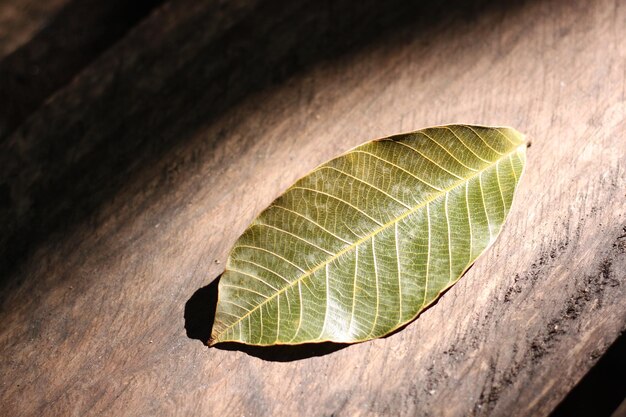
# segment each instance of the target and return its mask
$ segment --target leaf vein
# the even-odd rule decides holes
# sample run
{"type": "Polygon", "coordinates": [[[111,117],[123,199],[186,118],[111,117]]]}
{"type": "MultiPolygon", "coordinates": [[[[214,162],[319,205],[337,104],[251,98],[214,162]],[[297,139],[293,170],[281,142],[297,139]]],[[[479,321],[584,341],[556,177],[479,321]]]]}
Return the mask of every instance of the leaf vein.
{"type": "MultiPolygon", "coordinates": [[[[443,194],[438,194],[432,196],[426,200],[419,203],[411,209],[387,223],[355,242],[350,246],[343,249],[323,263],[314,267],[307,271],[303,271],[302,275],[290,283],[289,285],[267,299],[256,307],[257,310],[266,303],[283,292],[296,282],[299,287],[301,299],[302,300],[300,284],[304,278],[308,277],[326,264],[341,256],[345,253],[354,248],[358,248],[358,246],[391,225],[401,220],[420,209],[424,207],[428,208],[429,203],[440,197],[443,194]]],[[[482,173],[493,166],[498,161],[490,162],[490,165],[483,168],[477,173],[469,177],[462,181],[457,182],[445,189],[441,190],[442,193],[448,193],[449,192],[462,184],[468,185],[471,180],[478,176],[480,186],[480,177],[482,173]]],[[[517,148],[503,155],[504,156],[511,155],[517,152],[517,148]]],[[[242,320],[251,313],[246,314],[238,319],[242,320]]],[[[233,326],[237,323],[232,323],[228,328],[233,326]]],[[[297,333],[292,340],[295,340],[297,333]]],[[[298,331],[301,328],[299,324],[298,331]]],[[[482,187],[481,189],[481,197],[482,195],[482,187]]],[[[468,210],[469,213],[469,205],[468,210]]]]}
{"type": "Polygon", "coordinates": [[[362,153],[371,156],[388,164],[402,171],[431,188],[437,191],[443,191],[442,189],[433,185],[429,183],[412,173],[406,169],[401,167],[398,165],[379,156],[369,152],[362,150],[356,149],[351,152],[358,153],[362,153]]]}
{"type": "Polygon", "coordinates": [[[463,178],[443,167],[443,166],[429,158],[422,153],[417,149],[401,141],[393,140],[389,139],[385,139],[381,141],[387,141],[404,146],[412,150],[422,157],[448,174],[452,175],[453,176],[458,179],[462,179],[463,178]]]}

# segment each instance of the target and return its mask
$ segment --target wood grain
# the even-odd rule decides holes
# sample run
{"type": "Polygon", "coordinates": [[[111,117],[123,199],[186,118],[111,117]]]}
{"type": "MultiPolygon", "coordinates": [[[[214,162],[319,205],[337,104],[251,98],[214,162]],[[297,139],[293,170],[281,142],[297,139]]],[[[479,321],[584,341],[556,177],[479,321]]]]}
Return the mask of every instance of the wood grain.
{"type": "Polygon", "coordinates": [[[548,414],[626,327],[626,42],[626,5],[619,0],[577,1],[534,1],[513,3],[475,2],[453,10],[397,1],[382,5],[368,1],[360,8],[347,1],[321,6],[316,2],[168,2],[32,115],[0,148],[0,190],[9,202],[0,207],[3,263],[0,408],[5,415],[327,415],[535,416],[548,414]],[[433,125],[455,122],[511,125],[531,136],[527,168],[507,223],[497,242],[441,300],[405,329],[387,338],[338,349],[325,347],[308,352],[211,349],[186,335],[185,322],[202,327],[202,311],[192,311],[188,302],[211,298],[209,283],[219,275],[230,246],[256,214],[293,182],[318,164],[366,140],[433,125]]]}
{"type": "Polygon", "coordinates": [[[18,2],[11,0],[0,0],[0,59],[14,51],[20,46],[24,44],[45,26],[46,21],[63,7],[66,4],[71,0],[54,0],[43,2],[35,0],[25,0],[18,2]]]}
{"type": "Polygon", "coordinates": [[[0,102],[11,104],[0,107],[0,140],[4,139],[52,94],[65,85],[89,63],[120,38],[162,0],[137,0],[130,2],[123,0],[56,0],[48,1],[0,0],[0,102]]]}

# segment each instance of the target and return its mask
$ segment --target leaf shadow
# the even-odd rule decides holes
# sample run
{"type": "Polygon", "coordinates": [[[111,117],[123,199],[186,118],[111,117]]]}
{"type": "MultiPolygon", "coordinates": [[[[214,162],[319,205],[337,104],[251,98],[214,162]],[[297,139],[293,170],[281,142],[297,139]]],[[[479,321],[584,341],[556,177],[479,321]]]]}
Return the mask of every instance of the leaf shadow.
{"type": "MultiPolygon", "coordinates": [[[[239,351],[266,361],[277,362],[289,362],[327,355],[343,349],[351,345],[328,342],[296,345],[254,346],[229,342],[218,344],[211,348],[229,351],[239,351]]],[[[221,274],[208,285],[197,290],[193,294],[185,304],[184,315],[186,335],[191,339],[198,340],[207,346],[211,333],[212,327],[214,322],[218,296],[218,286],[221,274]]]]}
{"type": "MultiPolygon", "coordinates": [[[[341,343],[327,342],[296,345],[254,346],[231,342],[217,344],[211,348],[229,351],[239,351],[266,361],[277,362],[289,362],[327,355],[351,346],[351,343],[341,343]]],[[[204,345],[208,345],[214,323],[218,297],[218,286],[222,275],[218,275],[210,284],[195,291],[185,305],[184,316],[186,334],[188,338],[201,341],[204,345]]],[[[422,315],[426,311],[438,304],[440,299],[450,288],[446,288],[431,304],[426,307],[413,319],[380,338],[385,339],[391,337],[404,330],[422,315]]],[[[471,264],[462,276],[464,276],[475,265],[471,264]]]]}

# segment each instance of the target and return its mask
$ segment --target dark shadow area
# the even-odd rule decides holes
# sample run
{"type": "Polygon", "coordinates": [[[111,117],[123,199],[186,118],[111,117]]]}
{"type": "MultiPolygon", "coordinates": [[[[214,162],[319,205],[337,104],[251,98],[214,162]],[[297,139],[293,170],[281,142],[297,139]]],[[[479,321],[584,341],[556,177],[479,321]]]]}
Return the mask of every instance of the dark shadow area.
{"type": "Polygon", "coordinates": [[[611,417],[626,398],[626,333],[622,333],[595,365],[569,393],[551,414],[551,417],[611,417]]]}
{"type": "Polygon", "coordinates": [[[0,141],[19,125],[53,93],[66,84],[81,70],[121,37],[141,19],[164,0],[74,0],[65,6],[45,28],[24,45],[0,61],[0,103],[5,103],[0,108],[0,141]]]}
{"type": "Polygon", "coordinates": [[[208,285],[197,290],[185,304],[184,315],[186,334],[188,338],[200,341],[207,346],[211,335],[211,332],[215,317],[218,292],[218,287],[220,276],[208,285]]]}
{"type": "MultiPolygon", "coordinates": [[[[211,330],[214,322],[217,302],[218,288],[220,276],[210,284],[197,290],[186,303],[184,312],[186,335],[191,339],[200,340],[203,344],[207,345],[211,334],[211,330]]],[[[348,344],[329,343],[315,343],[291,346],[285,345],[270,346],[266,347],[252,346],[235,343],[222,343],[211,348],[232,351],[240,351],[252,356],[268,361],[279,362],[286,362],[327,355],[349,346],[348,344]]]]}
{"type": "MultiPolygon", "coordinates": [[[[461,21],[470,23],[486,11],[509,13],[527,2],[469,1],[410,1],[340,0],[323,4],[312,0],[295,1],[287,0],[261,1],[253,6],[230,10],[230,2],[187,3],[182,0],[171,4],[171,12],[154,15],[143,24],[140,33],[134,32],[115,46],[115,56],[99,62],[89,76],[64,90],[29,118],[29,122],[16,130],[0,147],[0,301],[19,268],[42,242],[71,233],[75,225],[86,223],[96,226],[99,207],[114,199],[121,187],[139,177],[143,171],[158,164],[176,145],[188,140],[199,130],[211,124],[216,118],[251,94],[268,89],[316,63],[358,50],[397,31],[425,37],[424,42],[433,42],[439,28],[461,21]],[[223,18],[232,23],[214,30],[216,19],[223,18]],[[158,37],[163,30],[168,36],[158,37]]],[[[230,134],[226,127],[214,137],[205,137],[193,144],[195,158],[213,150],[218,142],[230,134]]],[[[147,198],[156,199],[171,186],[169,172],[162,172],[162,181],[147,198]]],[[[13,92],[4,102],[27,100],[16,96],[23,93],[13,92]]],[[[243,145],[252,144],[255,138],[240,138],[243,145]]],[[[66,19],[81,20],[81,16],[66,19]]]]}
{"type": "Polygon", "coordinates": [[[322,343],[313,343],[289,346],[290,345],[281,345],[262,347],[245,345],[234,343],[223,343],[215,346],[214,348],[232,351],[240,351],[263,360],[275,362],[288,362],[328,355],[335,352],[350,346],[349,344],[342,344],[327,342],[322,343]]]}

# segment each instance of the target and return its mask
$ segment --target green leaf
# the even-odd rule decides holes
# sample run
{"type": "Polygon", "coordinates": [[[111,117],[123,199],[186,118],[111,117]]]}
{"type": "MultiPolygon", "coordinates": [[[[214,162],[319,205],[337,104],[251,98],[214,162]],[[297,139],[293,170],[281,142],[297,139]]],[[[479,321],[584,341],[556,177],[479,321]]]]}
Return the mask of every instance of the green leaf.
{"type": "Polygon", "coordinates": [[[219,285],[217,310],[210,344],[230,341],[256,345],[295,344],[326,341],[341,342],[359,342],[386,335],[412,320],[458,280],[480,254],[495,241],[508,214],[516,187],[525,165],[525,144],[523,135],[513,129],[460,125],[431,128],[368,142],[320,166],[298,181],[261,213],[238,240],[231,252],[219,285]]]}

